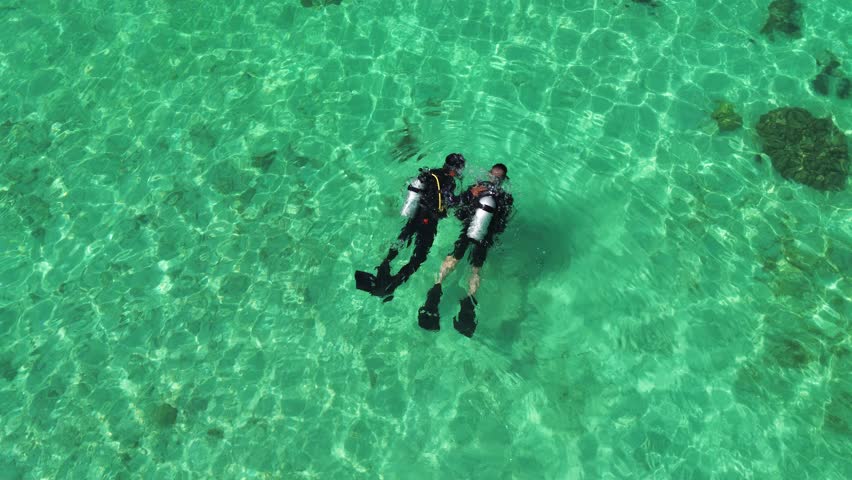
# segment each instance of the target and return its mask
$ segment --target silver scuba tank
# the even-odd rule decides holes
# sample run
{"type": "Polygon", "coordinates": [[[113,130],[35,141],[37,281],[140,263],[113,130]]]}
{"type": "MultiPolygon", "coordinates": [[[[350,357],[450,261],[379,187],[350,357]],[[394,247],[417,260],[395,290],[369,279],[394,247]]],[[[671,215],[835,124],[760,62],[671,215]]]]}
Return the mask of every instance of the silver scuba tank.
{"type": "Polygon", "coordinates": [[[423,186],[423,184],[419,178],[414,178],[407,187],[408,193],[401,210],[401,215],[409,218],[413,218],[417,212],[419,207],[419,202],[423,186]]]}
{"type": "Polygon", "coordinates": [[[472,239],[478,241],[482,241],[486,234],[496,208],[496,202],[492,196],[488,195],[478,199],[477,207],[467,230],[467,236],[472,239]]]}

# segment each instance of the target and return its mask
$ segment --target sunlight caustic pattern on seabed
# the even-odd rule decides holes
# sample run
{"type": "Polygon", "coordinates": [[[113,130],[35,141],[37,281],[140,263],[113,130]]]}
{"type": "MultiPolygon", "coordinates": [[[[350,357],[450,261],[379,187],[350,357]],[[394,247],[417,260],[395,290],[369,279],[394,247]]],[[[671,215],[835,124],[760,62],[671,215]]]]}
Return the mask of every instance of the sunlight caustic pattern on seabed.
{"type": "Polygon", "coordinates": [[[826,96],[820,93],[828,50],[852,76],[848,2],[804,2],[801,38],[761,35],[770,2],[620,1],[415,2],[294,0],[261,3],[212,1],[12,2],[0,6],[0,301],[0,471],[17,478],[848,478],[852,406],[849,323],[852,242],[850,190],[823,193],[782,178],[761,151],[755,127],[761,115],[780,106],[798,106],[833,120],[848,138],[852,132],[850,101],[837,96],[842,76],[830,77],[826,96]],[[459,230],[453,218],[443,221],[427,263],[386,305],[353,289],[352,271],[376,266],[400,226],[399,209],[405,183],[422,166],[435,166],[450,151],[462,151],[470,162],[465,185],[496,161],[508,164],[517,213],[484,266],[476,336],[470,341],[449,328],[468,274],[462,267],[446,281],[440,334],[418,330],[415,314],[459,230]],[[711,115],[722,100],[733,105],[743,125],[721,132],[711,115]]]}

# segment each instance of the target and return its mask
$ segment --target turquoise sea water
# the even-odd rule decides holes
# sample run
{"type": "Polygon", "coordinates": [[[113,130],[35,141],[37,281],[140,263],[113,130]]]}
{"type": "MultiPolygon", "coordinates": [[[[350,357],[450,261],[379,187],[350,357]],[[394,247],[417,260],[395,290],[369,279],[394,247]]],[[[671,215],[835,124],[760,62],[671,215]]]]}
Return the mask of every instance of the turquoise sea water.
{"type": "Polygon", "coordinates": [[[826,194],[785,180],[753,155],[759,151],[754,127],[760,115],[779,106],[803,106],[852,135],[851,101],[815,95],[809,81],[819,72],[815,59],[829,49],[852,76],[852,5],[845,1],[805,2],[803,39],[760,36],[769,2],[661,1],[657,8],[626,1],[400,2],[361,0],[305,7],[306,1],[236,2],[183,0],[51,2],[0,0],[0,449],[0,478],[131,478],[842,479],[852,477],[852,343],[850,339],[852,234],[850,189],[826,194]],[[454,218],[443,221],[429,259],[389,304],[354,289],[353,271],[375,267],[398,232],[404,184],[420,166],[436,166],[452,151],[464,152],[469,162],[467,182],[496,161],[508,164],[517,213],[483,268],[476,335],[469,340],[451,329],[470,269],[462,267],[446,281],[440,334],[418,329],[415,314],[459,230],[454,218]],[[735,104],[745,128],[721,134],[709,114],[721,98],[735,104]]]}

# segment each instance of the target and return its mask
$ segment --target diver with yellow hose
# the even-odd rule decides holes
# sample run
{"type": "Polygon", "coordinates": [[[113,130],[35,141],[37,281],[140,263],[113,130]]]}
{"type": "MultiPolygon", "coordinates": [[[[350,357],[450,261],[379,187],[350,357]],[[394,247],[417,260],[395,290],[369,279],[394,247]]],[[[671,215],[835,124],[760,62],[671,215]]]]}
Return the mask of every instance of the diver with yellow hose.
{"type": "Polygon", "coordinates": [[[376,276],[360,270],[355,272],[356,287],[389,301],[395,289],[407,280],[420,266],[426,259],[435,237],[439,220],[447,217],[447,209],[456,206],[460,200],[455,196],[456,178],[461,176],[465,163],[464,155],[453,153],[446,157],[444,166],[439,169],[421,169],[419,175],[410,183],[406,200],[400,214],[408,219],[396,241],[391,247],[384,261],[378,266],[376,276]],[[400,248],[411,244],[412,238],[415,243],[414,251],[408,262],[394,275],[390,275],[390,263],[398,256],[400,248]]]}

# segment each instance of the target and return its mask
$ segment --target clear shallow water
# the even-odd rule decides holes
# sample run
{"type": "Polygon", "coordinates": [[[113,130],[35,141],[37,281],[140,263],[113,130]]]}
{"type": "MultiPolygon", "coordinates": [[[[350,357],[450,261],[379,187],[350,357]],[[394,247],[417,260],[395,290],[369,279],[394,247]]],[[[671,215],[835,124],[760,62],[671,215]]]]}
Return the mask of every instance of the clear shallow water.
{"type": "Polygon", "coordinates": [[[754,163],[757,118],[776,106],[802,106],[852,132],[849,102],[815,95],[809,86],[819,53],[830,49],[852,75],[851,10],[843,1],[806,4],[804,39],[769,42],[759,34],[768,3],[669,2],[655,10],[628,2],[344,3],[309,9],[294,1],[255,6],[216,2],[8,2],[0,6],[0,153],[3,161],[0,188],[0,412],[0,469],[9,478],[848,478],[852,408],[849,329],[852,252],[849,190],[825,194],[785,181],[766,162],[754,163]],[[468,341],[449,326],[468,278],[463,268],[446,283],[440,335],[417,329],[416,312],[459,228],[450,219],[443,224],[429,260],[388,305],[354,290],[352,271],[376,265],[401,224],[397,215],[404,182],[420,165],[435,165],[450,151],[463,151],[476,171],[499,161],[509,164],[518,213],[483,270],[477,335],[468,341]],[[720,135],[709,115],[720,98],[735,103],[746,128],[720,135]]]}

